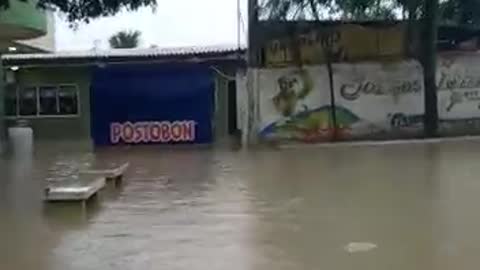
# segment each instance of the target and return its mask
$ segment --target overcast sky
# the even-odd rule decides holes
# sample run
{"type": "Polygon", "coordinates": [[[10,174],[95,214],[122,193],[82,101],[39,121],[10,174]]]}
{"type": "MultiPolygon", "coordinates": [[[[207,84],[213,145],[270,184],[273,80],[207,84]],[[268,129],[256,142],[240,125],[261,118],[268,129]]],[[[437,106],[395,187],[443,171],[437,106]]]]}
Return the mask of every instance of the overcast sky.
{"type": "MultiPolygon", "coordinates": [[[[207,45],[218,45],[237,44],[237,5],[236,0],[158,0],[158,9],[154,12],[149,7],[133,12],[123,12],[113,17],[99,19],[86,24],[81,24],[77,30],[72,30],[60,15],[57,19],[56,30],[56,42],[57,50],[77,50],[90,49],[94,46],[95,40],[99,40],[101,48],[108,48],[108,38],[115,33],[122,30],[139,30],[143,33],[141,47],[147,47],[154,45],[161,47],[207,45]]],[[[246,24],[246,0],[241,0],[243,20],[246,24]]],[[[244,42],[246,30],[242,30],[242,42],[244,42]]]]}

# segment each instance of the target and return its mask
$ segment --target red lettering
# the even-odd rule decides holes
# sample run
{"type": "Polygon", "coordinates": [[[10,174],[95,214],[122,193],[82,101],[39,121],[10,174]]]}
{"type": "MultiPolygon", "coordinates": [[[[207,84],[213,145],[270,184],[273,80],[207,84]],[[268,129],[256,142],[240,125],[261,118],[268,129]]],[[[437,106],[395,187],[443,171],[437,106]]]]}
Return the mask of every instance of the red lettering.
{"type": "Polygon", "coordinates": [[[161,132],[160,123],[158,122],[151,122],[150,125],[149,130],[150,138],[152,142],[160,142],[161,140],[161,132]]]}
{"type": "Polygon", "coordinates": [[[127,122],[123,125],[122,132],[122,139],[127,143],[132,143],[134,140],[134,129],[132,123],[128,122],[127,122]]]}
{"type": "Polygon", "coordinates": [[[161,135],[161,142],[169,142],[171,140],[170,127],[170,122],[162,122],[160,123],[161,135]]]}
{"type": "Polygon", "coordinates": [[[143,142],[147,143],[151,141],[149,127],[150,129],[150,122],[143,122],[143,131],[144,137],[142,138],[144,138],[143,142]]]}
{"type": "Polygon", "coordinates": [[[133,141],[134,143],[138,143],[142,142],[144,138],[142,130],[142,123],[135,123],[134,126],[134,136],[133,141]]]}
{"type": "Polygon", "coordinates": [[[178,142],[184,140],[184,131],[185,129],[183,127],[182,122],[174,122],[171,126],[171,131],[172,139],[176,142],[178,142]]]}
{"type": "Polygon", "coordinates": [[[195,121],[185,121],[184,130],[184,140],[187,141],[194,141],[195,139],[195,121]]]}
{"type": "Polygon", "coordinates": [[[134,124],[136,133],[135,138],[135,143],[139,143],[141,142],[148,143],[150,140],[149,123],[151,122],[139,122],[134,124]]]}
{"type": "Polygon", "coordinates": [[[133,123],[129,122],[121,123],[111,123],[110,128],[110,141],[112,144],[116,144],[122,141],[126,143],[137,143],[162,142],[164,143],[174,141],[174,142],[189,141],[195,141],[195,121],[176,121],[172,123],[167,121],[162,122],[141,122],[133,123]]]}
{"type": "Polygon", "coordinates": [[[110,143],[115,144],[119,143],[121,137],[121,133],[122,125],[119,123],[112,123],[110,127],[110,143]]]}

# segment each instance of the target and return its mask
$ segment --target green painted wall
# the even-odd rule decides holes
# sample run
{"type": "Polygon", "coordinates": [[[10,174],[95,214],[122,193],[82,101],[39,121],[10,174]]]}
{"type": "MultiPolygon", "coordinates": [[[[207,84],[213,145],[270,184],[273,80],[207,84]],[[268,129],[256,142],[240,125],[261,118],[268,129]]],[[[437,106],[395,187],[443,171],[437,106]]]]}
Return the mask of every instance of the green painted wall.
{"type": "MultiPolygon", "coordinates": [[[[19,87],[32,86],[36,86],[62,84],[77,84],[79,91],[80,113],[79,117],[37,118],[26,118],[33,129],[35,140],[90,140],[90,83],[91,73],[88,67],[46,67],[42,68],[22,68],[16,72],[16,80],[19,87]]],[[[15,120],[7,119],[7,126],[15,124],[15,120]]]]}
{"type": "Polygon", "coordinates": [[[30,1],[10,0],[10,6],[8,9],[0,11],[0,40],[27,39],[38,37],[46,34],[47,30],[47,20],[45,11],[37,8],[36,5],[37,1],[30,1]]]}

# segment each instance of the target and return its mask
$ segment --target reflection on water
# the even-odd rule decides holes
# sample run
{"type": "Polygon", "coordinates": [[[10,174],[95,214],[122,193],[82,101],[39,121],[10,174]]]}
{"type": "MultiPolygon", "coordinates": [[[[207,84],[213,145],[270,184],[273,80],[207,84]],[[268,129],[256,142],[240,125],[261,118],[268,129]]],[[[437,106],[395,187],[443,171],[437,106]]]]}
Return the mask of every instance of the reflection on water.
{"type": "Polygon", "coordinates": [[[480,225],[480,218],[476,213],[480,188],[479,174],[480,142],[471,141],[430,145],[397,145],[377,147],[349,147],[281,150],[233,151],[225,149],[172,149],[145,146],[104,149],[93,152],[86,144],[36,144],[34,154],[21,157],[10,155],[0,160],[1,179],[0,184],[0,269],[50,270],[121,269],[276,269],[420,269],[424,270],[459,269],[475,269],[480,237],[476,232],[480,225]],[[84,216],[78,206],[66,204],[42,205],[40,197],[45,180],[59,181],[83,167],[117,164],[127,160],[131,165],[121,189],[107,188],[98,199],[90,204],[84,216]],[[363,252],[350,252],[345,248],[360,244],[372,246],[363,252]]]}

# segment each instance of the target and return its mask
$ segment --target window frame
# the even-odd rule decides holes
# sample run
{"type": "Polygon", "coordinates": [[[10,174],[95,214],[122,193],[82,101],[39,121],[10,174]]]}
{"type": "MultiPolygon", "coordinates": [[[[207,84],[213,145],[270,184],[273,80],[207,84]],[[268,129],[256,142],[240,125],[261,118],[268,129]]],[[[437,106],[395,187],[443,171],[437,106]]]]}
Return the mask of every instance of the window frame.
{"type": "MultiPolygon", "coordinates": [[[[60,86],[58,85],[40,85],[36,87],[37,101],[37,116],[41,117],[42,116],[46,116],[50,117],[55,116],[62,116],[59,114],[55,114],[51,115],[47,114],[41,114],[41,100],[40,89],[43,88],[53,88],[55,89],[56,109],[59,113],[58,94],[60,86]]],[[[26,87],[22,87],[24,88],[28,88],[28,86],[26,87]]]]}
{"type": "MultiPolygon", "coordinates": [[[[38,119],[77,118],[81,117],[82,114],[81,109],[81,97],[79,89],[78,84],[70,83],[63,83],[59,84],[44,84],[22,85],[18,85],[15,87],[16,95],[16,116],[9,116],[5,115],[5,119],[38,119]],[[40,114],[40,88],[45,87],[52,87],[56,88],[56,99],[57,111],[60,112],[59,107],[60,107],[59,100],[59,91],[61,87],[70,87],[74,88],[75,94],[77,101],[77,114],[64,114],[46,115],[40,114]],[[36,93],[36,106],[37,111],[36,115],[20,115],[20,91],[27,88],[34,88],[36,93]]],[[[5,99],[2,101],[5,102],[5,99]]]]}
{"type": "Polygon", "coordinates": [[[34,89],[35,96],[36,114],[34,115],[24,115],[20,114],[21,110],[21,108],[20,108],[22,96],[19,87],[16,88],[17,94],[17,116],[18,118],[22,118],[35,117],[39,115],[39,99],[38,94],[39,92],[37,88],[33,86],[26,86],[22,88],[25,89],[34,89]]]}

